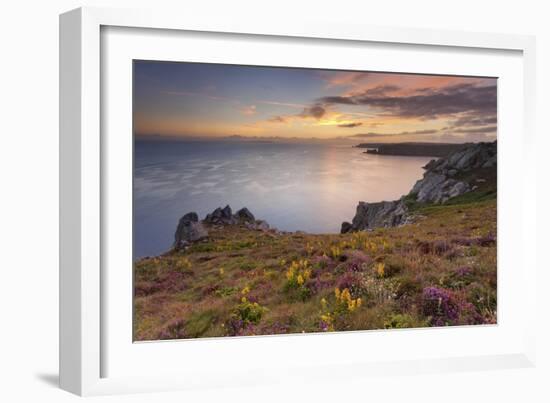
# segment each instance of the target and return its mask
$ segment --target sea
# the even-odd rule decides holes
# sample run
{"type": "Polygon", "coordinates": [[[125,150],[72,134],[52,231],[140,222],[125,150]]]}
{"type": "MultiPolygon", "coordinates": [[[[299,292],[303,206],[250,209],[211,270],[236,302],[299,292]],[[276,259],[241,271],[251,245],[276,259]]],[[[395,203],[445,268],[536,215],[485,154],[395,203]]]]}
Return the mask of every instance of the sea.
{"type": "Polygon", "coordinates": [[[374,202],[397,199],[408,192],[423,173],[423,167],[431,157],[408,157],[365,154],[363,149],[353,147],[348,141],[337,142],[319,141],[303,142],[224,140],[145,140],[135,140],[134,152],[133,259],[157,255],[166,251],[171,247],[179,218],[189,212],[196,212],[201,219],[216,208],[230,205],[234,212],[245,206],[259,219],[267,221],[271,227],[286,231],[303,231],[309,233],[339,233],[342,221],[351,221],[359,201],[374,202]]]}

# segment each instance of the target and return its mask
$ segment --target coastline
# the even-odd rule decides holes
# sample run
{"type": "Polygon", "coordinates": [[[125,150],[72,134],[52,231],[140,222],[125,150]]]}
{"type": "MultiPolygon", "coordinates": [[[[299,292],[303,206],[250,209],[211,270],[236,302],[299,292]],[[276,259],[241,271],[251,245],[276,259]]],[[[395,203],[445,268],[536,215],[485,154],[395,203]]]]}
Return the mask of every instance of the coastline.
{"type": "Polygon", "coordinates": [[[258,220],[245,208],[233,214],[229,206],[217,209],[203,219],[190,213],[180,219],[174,248],[163,255],[141,259],[135,265],[135,340],[147,340],[275,334],[346,330],[357,330],[486,324],[496,322],[496,188],[488,176],[481,178],[489,170],[496,170],[496,165],[484,168],[476,156],[492,145],[480,145],[475,153],[469,152],[460,157],[435,160],[427,164],[425,175],[412,187],[426,192],[413,192],[395,202],[403,203],[414,218],[406,224],[388,225],[343,233],[318,235],[299,232],[281,232],[258,220]],[[423,197],[439,197],[462,181],[474,184],[465,192],[444,201],[417,201],[423,197]],[[457,164],[464,164],[470,164],[465,172],[451,172],[457,164]]]}

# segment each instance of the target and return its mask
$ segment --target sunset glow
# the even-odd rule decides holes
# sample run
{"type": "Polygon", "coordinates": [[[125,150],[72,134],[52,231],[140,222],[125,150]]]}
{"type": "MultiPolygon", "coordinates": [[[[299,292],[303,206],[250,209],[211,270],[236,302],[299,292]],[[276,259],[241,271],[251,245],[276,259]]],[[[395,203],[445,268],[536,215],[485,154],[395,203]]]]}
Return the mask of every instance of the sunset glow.
{"type": "Polygon", "coordinates": [[[216,64],[134,61],[134,124],[136,136],[220,137],[233,136],[271,138],[295,138],[340,139],[359,142],[399,142],[403,141],[462,142],[492,141],[496,139],[496,99],[497,79],[485,78],[366,72],[334,71],[310,69],[261,67],[216,64]]]}

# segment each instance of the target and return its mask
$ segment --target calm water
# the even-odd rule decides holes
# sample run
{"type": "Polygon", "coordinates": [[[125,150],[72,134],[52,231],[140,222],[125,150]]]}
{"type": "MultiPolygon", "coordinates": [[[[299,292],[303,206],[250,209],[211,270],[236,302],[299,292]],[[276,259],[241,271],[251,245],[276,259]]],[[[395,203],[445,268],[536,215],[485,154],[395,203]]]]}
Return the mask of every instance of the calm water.
{"type": "Polygon", "coordinates": [[[422,166],[429,162],[430,157],[401,157],[368,155],[350,145],[277,143],[225,141],[137,141],[135,146],[134,201],[134,257],[155,255],[167,250],[171,246],[178,219],[187,212],[194,211],[202,218],[217,207],[229,204],[235,211],[245,205],[257,218],[266,220],[272,227],[288,231],[300,230],[312,233],[339,233],[341,222],[353,219],[358,201],[370,201],[393,200],[408,192],[417,179],[423,175],[422,166]]]}

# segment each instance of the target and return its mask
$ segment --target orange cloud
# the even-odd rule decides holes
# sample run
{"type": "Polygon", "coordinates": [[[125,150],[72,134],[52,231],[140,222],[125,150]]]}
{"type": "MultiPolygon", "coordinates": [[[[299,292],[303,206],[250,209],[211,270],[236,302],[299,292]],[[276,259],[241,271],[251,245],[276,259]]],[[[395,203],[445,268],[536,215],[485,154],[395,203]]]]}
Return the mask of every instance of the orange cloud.
{"type": "Polygon", "coordinates": [[[251,105],[241,108],[241,113],[248,116],[255,115],[256,113],[256,106],[254,105],[251,105]]]}

